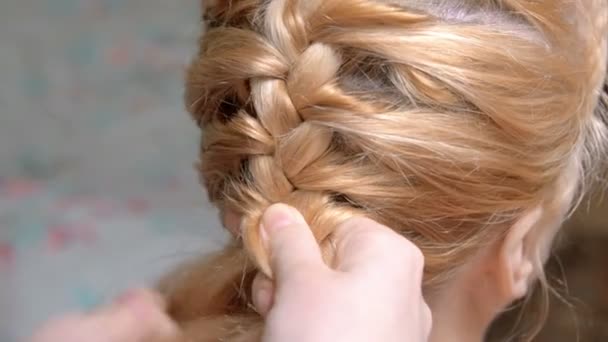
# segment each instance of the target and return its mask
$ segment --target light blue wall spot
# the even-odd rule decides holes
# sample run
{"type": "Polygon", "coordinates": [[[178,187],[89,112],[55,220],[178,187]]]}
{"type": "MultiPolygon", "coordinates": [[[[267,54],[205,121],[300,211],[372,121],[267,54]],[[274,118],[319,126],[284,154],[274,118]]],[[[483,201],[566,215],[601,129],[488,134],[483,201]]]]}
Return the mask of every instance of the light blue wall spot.
{"type": "Polygon", "coordinates": [[[47,94],[49,83],[47,77],[41,72],[34,69],[27,72],[23,75],[22,82],[23,91],[26,96],[33,97],[37,98],[46,96],[47,94]]]}
{"type": "Polygon", "coordinates": [[[58,15],[72,15],[76,13],[79,9],[82,0],[47,0],[47,7],[49,12],[58,15]]]}
{"type": "Polygon", "coordinates": [[[122,0],[102,0],[102,4],[107,11],[115,11],[119,9],[123,6],[126,1],[122,0]]]}
{"type": "Polygon", "coordinates": [[[79,66],[88,66],[94,63],[97,53],[97,41],[91,36],[82,36],[70,44],[67,49],[67,58],[70,62],[75,64],[79,66]]]}
{"type": "Polygon", "coordinates": [[[90,288],[85,286],[75,288],[72,292],[73,294],[73,299],[76,305],[80,308],[84,310],[89,310],[93,309],[98,306],[103,302],[103,296],[98,292],[90,288]]]}
{"type": "Polygon", "coordinates": [[[46,231],[46,225],[38,220],[30,219],[22,219],[21,221],[11,227],[10,226],[9,242],[11,242],[19,249],[31,248],[36,246],[45,239],[46,231]]]}

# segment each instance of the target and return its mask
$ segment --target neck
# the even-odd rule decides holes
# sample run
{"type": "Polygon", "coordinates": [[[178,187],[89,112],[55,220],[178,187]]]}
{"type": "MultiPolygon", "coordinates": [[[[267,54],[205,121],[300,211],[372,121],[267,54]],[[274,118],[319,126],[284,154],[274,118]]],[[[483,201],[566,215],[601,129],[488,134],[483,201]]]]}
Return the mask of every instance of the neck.
{"type": "Polygon", "coordinates": [[[428,303],[433,314],[433,328],[429,342],[443,342],[447,341],[462,342],[482,342],[487,330],[494,319],[504,307],[504,303],[500,302],[495,295],[496,289],[492,279],[482,270],[486,269],[480,264],[474,262],[460,270],[459,275],[451,282],[435,293],[429,295],[428,303]]]}
{"type": "Polygon", "coordinates": [[[440,303],[441,307],[435,306],[431,302],[430,304],[433,314],[433,328],[429,342],[443,342],[447,341],[462,342],[481,342],[491,321],[486,317],[493,316],[486,313],[476,304],[471,296],[463,295],[462,290],[455,293],[444,293],[442,298],[437,298],[436,303],[440,303]]]}

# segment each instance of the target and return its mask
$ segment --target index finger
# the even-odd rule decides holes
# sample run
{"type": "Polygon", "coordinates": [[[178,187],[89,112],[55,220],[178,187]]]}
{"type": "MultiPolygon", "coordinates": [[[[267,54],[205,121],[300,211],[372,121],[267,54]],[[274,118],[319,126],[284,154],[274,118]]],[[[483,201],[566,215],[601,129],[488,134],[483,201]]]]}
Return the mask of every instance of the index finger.
{"type": "Polygon", "coordinates": [[[386,275],[386,270],[401,271],[406,271],[421,280],[424,263],[424,258],[419,248],[413,243],[389,228],[370,219],[362,217],[357,217],[349,220],[340,225],[334,233],[334,238],[336,242],[336,269],[345,272],[364,272],[368,274],[379,274],[386,275]]]}

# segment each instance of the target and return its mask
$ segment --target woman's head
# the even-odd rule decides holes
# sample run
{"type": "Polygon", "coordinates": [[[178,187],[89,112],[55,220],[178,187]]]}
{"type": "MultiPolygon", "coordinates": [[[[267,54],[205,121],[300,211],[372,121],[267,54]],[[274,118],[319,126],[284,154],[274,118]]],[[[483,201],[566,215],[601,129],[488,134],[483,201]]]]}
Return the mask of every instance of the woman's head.
{"type": "Polygon", "coordinates": [[[200,172],[211,199],[221,210],[242,216],[241,226],[245,249],[263,271],[270,273],[257,228],[261,214],[271,203],[286,202],[304,213],[329,262],[332,256],[331,232],[339,223],[355,215],[363,215],[388,225],[416,243],[426,256],[425,291],[432,292],[451,282],[458,273],[494,247],[503,251],[496,258],[508,264],[514,257],[540,258],[553,234],[543,227],[558,225],[593,167],[592,160],[608,140],[605,124],[595,109],[605,74],[608,7],[603,0],[555,1],[500,0],[386,1],[358,0],[208,0],[206,14],[208,24],[199,53],[188,72],[187,106],[203,130],[200,172]]]}

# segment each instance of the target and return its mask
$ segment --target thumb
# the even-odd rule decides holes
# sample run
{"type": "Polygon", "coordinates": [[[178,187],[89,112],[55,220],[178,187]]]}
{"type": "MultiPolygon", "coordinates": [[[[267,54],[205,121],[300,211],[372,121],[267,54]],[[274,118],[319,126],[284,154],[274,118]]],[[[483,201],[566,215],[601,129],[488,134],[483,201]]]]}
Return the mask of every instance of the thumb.
{"type": "Polygon", "coordinates": [[[318,269],[324,269],[328,266],[324,264],[319,246],[303,216],[296,209],[283,204],[275,204],[268,208],[262,217],[261,235],[264,239],[269,250],[271,268],[277,279],[280,282],[303,271],[308,271],[318,269]]]}

